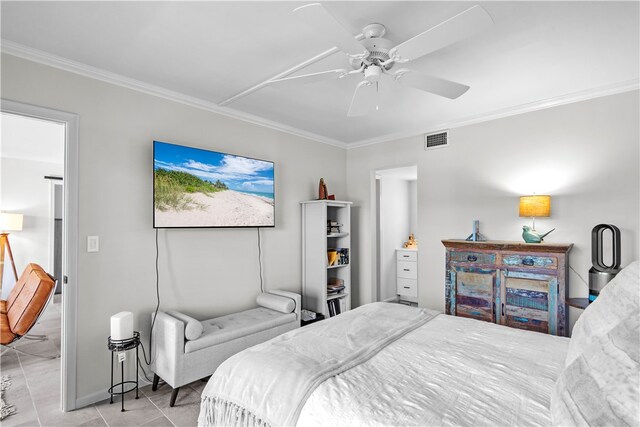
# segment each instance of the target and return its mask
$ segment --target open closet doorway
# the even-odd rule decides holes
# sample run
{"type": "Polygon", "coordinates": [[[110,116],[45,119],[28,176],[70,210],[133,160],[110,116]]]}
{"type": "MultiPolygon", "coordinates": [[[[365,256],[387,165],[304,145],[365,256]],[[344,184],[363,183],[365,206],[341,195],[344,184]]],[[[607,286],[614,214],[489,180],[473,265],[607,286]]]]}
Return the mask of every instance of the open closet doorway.
{"type": "Polygon", "coordinates": [[[375,170],[376,194],[376,240],[375,244],[376,262],[376,288],[374,293],[376,301],[399,302],[416,305],[418,301],[417,288],[417,248],[411,248],[407,250],[402,246],[413,236],[418,240],[417,166],[409,166],[399,168],[375,170]]]}
{"type": "Polygon", "coordinates": [[[2,278],[2,299],[6,300],[22,273],[36,264],[57,282],[36,322],[27,333],[2,348],[2,371],[14,377],[10,391],[25,396],[19,402],[10,402],[17,407],[17,414],[11,418],[24,420],[26,424],[39,420],[41,413],[54,413],[52,406],[64,411],[76,409],[76,367],[77,235],[77,205],[77,147],[78,115],[6,100],[2,100],[0,116],[1,123],[0,166],[0,210],[4,217],[14,216],[22,221],[8,232],[12,257],[5,257],[2,278]],[[24,393],[19,393],[18,387],[25,387],[24,393]]]}

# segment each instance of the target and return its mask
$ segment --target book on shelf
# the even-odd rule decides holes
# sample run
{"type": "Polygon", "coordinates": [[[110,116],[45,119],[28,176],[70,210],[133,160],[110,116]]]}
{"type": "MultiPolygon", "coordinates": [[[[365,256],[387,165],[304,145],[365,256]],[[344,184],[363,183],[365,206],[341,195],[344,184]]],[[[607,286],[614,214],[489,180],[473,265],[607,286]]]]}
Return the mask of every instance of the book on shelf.
{"type": "Polygon", "coordinates": [[[327,234],[341,233],[340,232],[340,228],[343,224],[338,223],[337,221],[328,220],[327,223],[327,234]]]}
{"type": "Polygon", "coordinates": [[[342,299],[333,299],[327,301],[329,313],[329,316],[332,317],[339,314],[343,311],[343,307],[340,301],[342,299]]]}
{"type": "Polygon", "coordinates": [[[332,305],[332,300],[328,300],[327,302],[329,314],[330,318],[331,317],[335,316],[335,308],[333,304],[332,305]]]}
{"type": "Polygon", "coordinates": [[[347,312],[346,301],[347,303],[346,298],[340,298],[338,299],[340,307],[340,308],[342,312],[347,312]]]}

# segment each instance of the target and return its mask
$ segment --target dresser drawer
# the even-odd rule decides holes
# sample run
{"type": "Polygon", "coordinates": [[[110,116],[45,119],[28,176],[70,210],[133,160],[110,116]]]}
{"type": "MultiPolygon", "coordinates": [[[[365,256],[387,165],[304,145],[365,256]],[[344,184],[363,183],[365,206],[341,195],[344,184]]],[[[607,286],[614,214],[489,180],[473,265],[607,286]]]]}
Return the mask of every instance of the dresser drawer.
{"type": "Polygon", "coordinates": [[[397,294],[405,296],[416,297],[418,296],[417,287],[417,280],[413,279],[397,278],[397,294]]]}
{"type": "Polygon", "coordinates": [[[496,259],[496,254],[494,253],[477,252],[465,251],[450,251],[450,258],[451,262],[460,263],[488,264],[494,264],[496,259]]]}
{"type": "Polygon", "coordinates": [[[557,269],[558,265],[558,260],[556,256],[550,255],[530,255],[524,254],[504,253],[502,257],[502,264],[508,266],[530,268],[540,268],[557,269]]]}
{"type": "Polygon", "coordinates": [[[397,278],[413,279],[417,279],[417,262],[401,261],[397,261],[397,278]]]}
{"type": "Polygon", "coordinates": [[[396,251],[397,255],[397,261],[408,261],[417,262],[417,252],[413,251],[408,251],[398,250],[396,251]]]}

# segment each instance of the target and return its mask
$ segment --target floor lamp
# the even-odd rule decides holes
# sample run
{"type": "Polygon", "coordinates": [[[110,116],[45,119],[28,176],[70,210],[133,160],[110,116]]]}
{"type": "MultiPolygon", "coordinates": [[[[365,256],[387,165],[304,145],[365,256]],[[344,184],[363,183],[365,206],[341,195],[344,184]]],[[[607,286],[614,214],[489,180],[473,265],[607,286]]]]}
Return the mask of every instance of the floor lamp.
{"type": "Polygon", "coordinates": [[[21,231],[23,227],[23,214],[7,213],[1,212],[0,215],[0,296],[2,289],[2,285],[4,277],[5,257],[5,248],[12,266],[13,272],[16,282],[18,281],[18,277],[12,252],[9,241],[9,232],[14,231],[21,231]]]}

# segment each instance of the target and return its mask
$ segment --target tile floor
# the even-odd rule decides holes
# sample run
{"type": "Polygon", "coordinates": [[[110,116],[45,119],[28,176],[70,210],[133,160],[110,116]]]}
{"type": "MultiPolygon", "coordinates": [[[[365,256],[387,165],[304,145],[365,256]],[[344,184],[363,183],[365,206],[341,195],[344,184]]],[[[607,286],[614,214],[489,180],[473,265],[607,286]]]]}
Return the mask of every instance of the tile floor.
{"type": "MultiPolygon", "coordinates": [[[[181,388],[174,408],[169,407],[170,387],[166,385],[162,386],[155,392],[151,392],[151,386],[140,383],[140,392],[138,401],[134,397],[134,393],[129,393],[126,397],[125,404],[126,412],[120,412],[119,398],[114,398],[114,404],[110,405],[108,399],[87,407],[65,413],[60,410],[60,359],[49,360],[20,354],[10,350],[0,358],[0,368],[2,375],[10,375],[13,384],[5,393],[5,402],[15,405],[17,412],[0,422],[1,427],[20,426],[157,426],[196,426],[199,411],[200,395],[207,383],[198,381],[181,388]]],[[[50,340],[18,345],[25,350],[40,354],[55,354],[60,352],[60,323],[61,315],[59,294],[55,296],[54,303],[49,305],[38,324],[33,329],[33,334],[47,334],[50,340]]]]}

